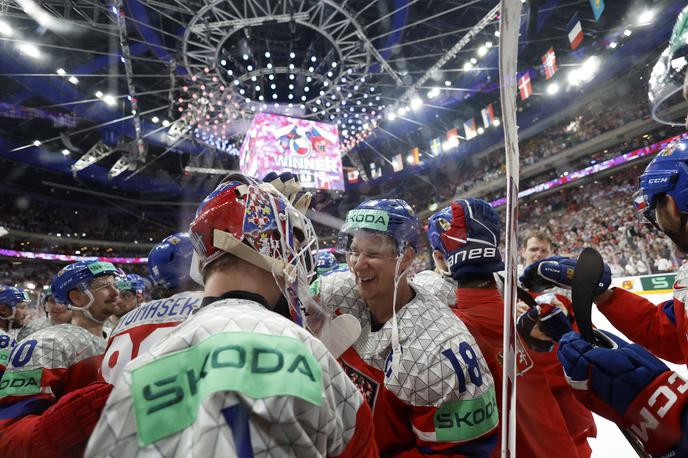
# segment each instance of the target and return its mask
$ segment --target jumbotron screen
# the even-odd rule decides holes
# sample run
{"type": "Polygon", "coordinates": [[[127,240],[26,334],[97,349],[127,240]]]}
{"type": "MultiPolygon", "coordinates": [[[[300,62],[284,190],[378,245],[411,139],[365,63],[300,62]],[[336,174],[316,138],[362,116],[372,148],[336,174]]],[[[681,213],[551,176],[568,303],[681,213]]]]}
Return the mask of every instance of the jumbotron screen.
{"type": "Polygon", "coordinates": [[[243,174],[261,178],[271,171],[281,172],[288,171],[298,174],[305,188],[332,190],[344,190],[344,186],[338,129],[335,125],[267,113],[259,113],[253,119],[240,150],[240,169],[243,174]]]}

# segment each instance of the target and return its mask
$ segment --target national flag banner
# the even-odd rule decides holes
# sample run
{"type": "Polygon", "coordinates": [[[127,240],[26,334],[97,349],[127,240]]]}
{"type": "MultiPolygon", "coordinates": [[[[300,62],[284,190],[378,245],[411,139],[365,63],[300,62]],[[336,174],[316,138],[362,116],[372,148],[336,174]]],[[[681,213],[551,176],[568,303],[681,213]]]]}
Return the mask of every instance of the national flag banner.
{"type": "Polygon", "coordinates": [[[419,149],[418,147],[414,147],[410,152],[407,161],[410,165],[419,165],[420,163],[420,154],[419,149]]]}
{"type": "Polygon", "coordinates": [[[467,140],[469,140],[477,136],[477,130],[475,121],[474,117],[463,123],[465,132],[465,136],[467,140]]]}
{"type": "Polygon", "coordinates": [[[521,100],[524,101],[528,98],[533,94],[532,84],[530,79],[529,72],[525,72],[519,79],[518,88],[519,88],[520,96],[521,100]]]}
{"type": "Polygon", "coordinates": [[[596,21],[598,21],[603,12],[605,7],[604,0],[590,0],[590,2],[594,15],[596,21]]]}
{"type": "Polygon", "coordinates": [[[392,157],[391,162],[392,160],[392,165],[394,172],[399,172],[403,170],[403,158],[401,153],[398,154],[392,157]]]}
{"type": "Polygon", "coordinates": [[[556,56],[554,51],[552,47],[542,56],[542,63],[544,67],[546,79],[548,80],[553,77],[557,70],[556,61],[556,56]]]}
{"type": "Polygon", "coordinates": [[[447,149],[454,148],[458,146],[459,144],[459,139],[458,128],[454,128],[447,131],[446,135],[447,139],[447,149]]]}
{"type": "Polygon", "coordinates": [[[486,108],[482,109],[481,112],[483,123],[485,128],[488,128],[492,126],[494,122],[495,117],[494,114],[493,105],[489,104],[486,108]]]}
{"type": "Polygon", "coordinates": [[[441,154],[442,152],[442,142],[440,137],[439,137],[432,139],[430,146],[431,152],[433,156],[437,156],[441,154]]]}
{"type": "Polygon", "coordinates": [[[346,177],[347,175],[347,181],[352,184],[358,182],[359,180],[359,173],[358,169],[354,168],[347,168],[347,172],[346,177]]]}
{"type": "Polygon", "coordinates": [[[580,19],[577,12],[576,12],[567,25],[567,30],[568,38],[570,43],[571,49],[575,49],[579,46],[583,39],[583,33],[581,24],[580,19]]]}

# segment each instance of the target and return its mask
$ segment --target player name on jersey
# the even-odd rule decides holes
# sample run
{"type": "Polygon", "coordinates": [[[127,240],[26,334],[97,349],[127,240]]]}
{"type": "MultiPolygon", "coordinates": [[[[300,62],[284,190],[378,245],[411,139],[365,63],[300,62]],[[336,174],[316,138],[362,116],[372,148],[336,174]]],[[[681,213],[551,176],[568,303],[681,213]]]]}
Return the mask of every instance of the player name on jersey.
{"type": "Polygon", "coordinates": [[[188,296],[190,295],[175,295],[168,298],[152,301],[139,307],[124,317],[117,332],[121,331],[128,327],[137,325],[149,320],[156,320],[163,317],[185,319],[192,311],[192,310],[200,304],[200,295],[188,296]]]}

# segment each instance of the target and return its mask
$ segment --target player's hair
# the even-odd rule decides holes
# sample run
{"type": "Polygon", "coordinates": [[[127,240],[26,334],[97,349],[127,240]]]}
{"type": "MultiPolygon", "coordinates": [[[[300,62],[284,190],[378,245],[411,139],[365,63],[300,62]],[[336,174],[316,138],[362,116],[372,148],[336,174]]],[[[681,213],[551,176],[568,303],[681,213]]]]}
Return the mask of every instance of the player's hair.
{"type": "Polygon", "coordinates": [[[546,242],[550,245],[551,249],[552,248],[556,247],[552,239],[546,232],[539,230],[535,230],[527,233],[523,239],[522,246],[523,249],[526,249],[529,240],[534,238],[534,239],[546,242]]]}
{"type": "Polygon", "coordinates": [[[203,279],[205,284],[211,274],[215,272],[219,272],[228,270],[236,267],[241,263],[241,259],[236,256],[229,253],[225,253],[207,265],[203,271],[203,279]]]}

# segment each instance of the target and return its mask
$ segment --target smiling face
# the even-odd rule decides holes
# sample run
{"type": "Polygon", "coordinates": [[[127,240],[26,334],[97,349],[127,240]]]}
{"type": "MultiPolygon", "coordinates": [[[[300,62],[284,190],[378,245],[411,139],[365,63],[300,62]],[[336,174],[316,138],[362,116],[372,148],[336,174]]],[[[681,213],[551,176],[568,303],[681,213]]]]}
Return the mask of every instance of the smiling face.
{"type": "Polygon", "coordinates": [[[68,309],[65,305],[56,302],[54,297],[50,296],[46,301],[45,306],[50,322],[54,325],[61,324],[70,323],[72,318],[72,311],[68,309]]]}
{"type": "MultiPolygon", "coordinates": [[[[90,306],[89,311],[96,320],[104,320],[109,316],[117,312],[118,289],[114,276],[110,275],[106,275],[91,280],[88,289],[94,299],[90,306]]],[[[69,292],[70,301],[77,307],[85,307],[90,301],[89,295],[77,289],[75,289],[69,292]]]]}

